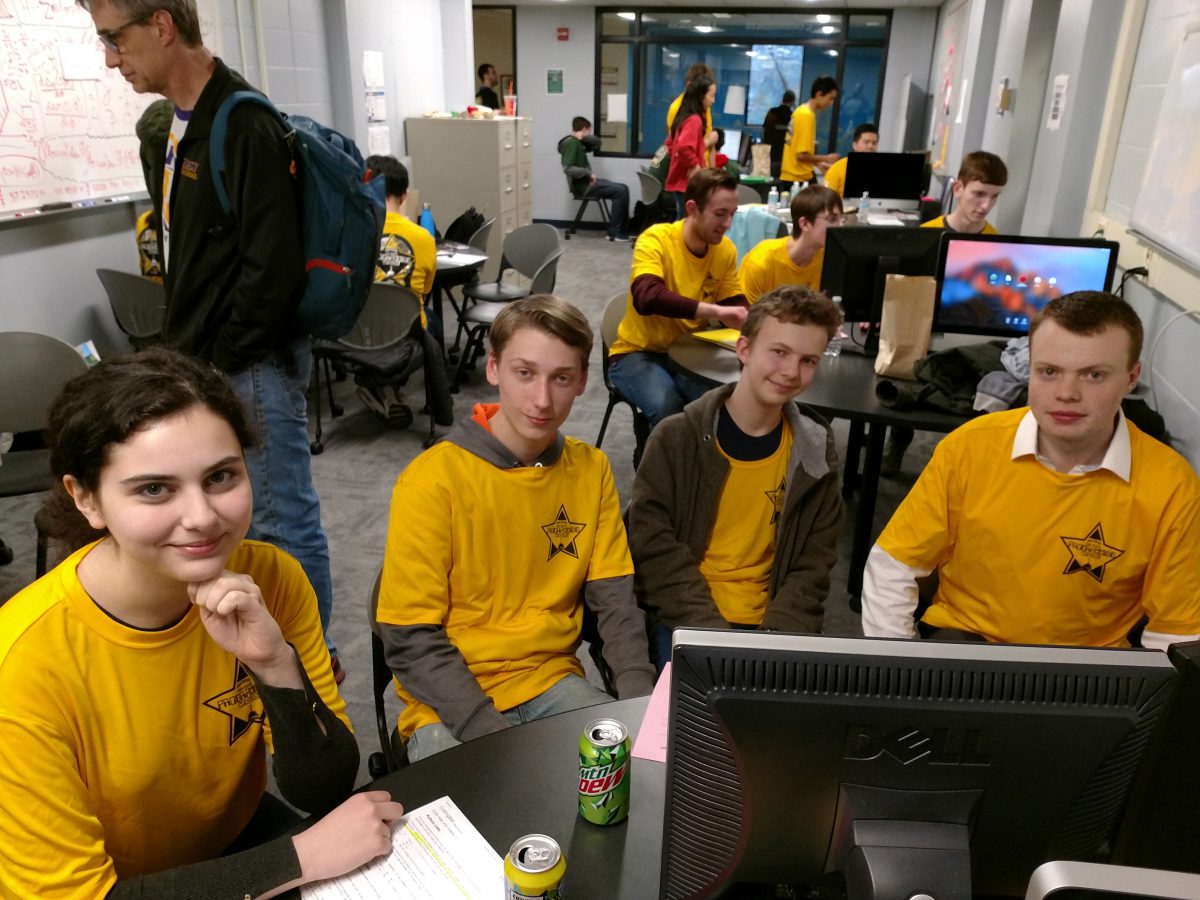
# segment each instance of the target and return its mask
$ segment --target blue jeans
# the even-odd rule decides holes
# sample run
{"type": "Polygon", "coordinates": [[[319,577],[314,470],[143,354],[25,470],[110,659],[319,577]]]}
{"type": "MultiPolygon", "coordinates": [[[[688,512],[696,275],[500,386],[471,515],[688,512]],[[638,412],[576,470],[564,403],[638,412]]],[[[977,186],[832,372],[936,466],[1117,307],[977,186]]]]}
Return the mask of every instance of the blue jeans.
{"type": "Polygon", "coordinates": [[[609,377],[615,387],[645,415],[652,430],[666,417],[682,411],[686,405],[717,385],[677,365],[665,354],[638,351],[617,356],[610,362],[609,377]]]}
{"type": "Polygon", "coordinates": [[[276,545],[298,559],[315,591],[322,626],[331,654],[336,650],[329,637],[329,623],[332,606],[332,582],[327,538],[321,523],[319,501],[313,484],[307,425],[306,392],[313,362],[307,337],[287,349],[295,364],[291,374],[276,356],[264,360],[229,378],[258,437],[259,446],[246,452],[245,459],[253,490],[254,506],[248,537],[276,545]]]}
{"type": "Polygon", "coordinates": [[[595,183],[591,184],[585,193],[585,197],[597,197],[610,200],[608,236],[612,237],[625,236],[630,196],[628,188],[623,184],[602,179],[598,179],[595,183]]]}
{"type": "MultiPolygon", "coordinates": [[[[612,701],[613,697],[578,676],[568,674],[544,692],[528,701],[501,713],[510,725],[519,725],[559,713],[612,701]]],[[[454,738],[449,728],[440,722],[417,728],[407,742],[407,757],[413,762],[463,743],[454,738]]]]}

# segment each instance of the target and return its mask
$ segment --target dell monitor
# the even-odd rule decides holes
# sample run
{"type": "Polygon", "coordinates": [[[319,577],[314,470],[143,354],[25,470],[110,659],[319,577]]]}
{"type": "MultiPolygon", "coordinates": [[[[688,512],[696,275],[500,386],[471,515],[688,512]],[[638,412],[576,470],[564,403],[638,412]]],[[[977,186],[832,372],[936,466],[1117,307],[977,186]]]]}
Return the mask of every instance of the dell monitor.
{"type": "Polygon", "coordinates": [[[1110,291],[1116,266],[1119,244],[1101,239],[1035,237],[949,233],[942,244],[937,265],[937,289],[933,330],[942,332],[1017,337],[1026,334],[1031,320],[1052,298],[1080,290],[1110,291]]]}
{"type": "Polygon", "coordinates": [[[864,192],[868,193],[871,209],[918,210],[927,182],[925,175],[925,157],[924,153],[852,152],[848,154],[843,196],[851,206],[864,192]]]}
{"type": "Polygon", "coordinates": [[[1033,870],[1046,860],[1110,861],[1127,801],[1169,708],[1178,673],[1162,651],[955,643],[678,628],[673,643],[661,899],[774,896],[777,885],[788,885],[800,898],[819,888],[822,897],[959,899],[979,895],[1022,896],[1033,870]]]}
{"type": "Polygon", "coordinates": [[[877,352],[878,338],[877,329],[881,316],[886,275],[890,273],[932,276],[936,273],[939,245],[944,232],[935,229],[859,225],[829,228],[827,232],[820,289],[829,297],[840,296],[847,322],[870,322],[864,349],[871,356],[877,352]]]}

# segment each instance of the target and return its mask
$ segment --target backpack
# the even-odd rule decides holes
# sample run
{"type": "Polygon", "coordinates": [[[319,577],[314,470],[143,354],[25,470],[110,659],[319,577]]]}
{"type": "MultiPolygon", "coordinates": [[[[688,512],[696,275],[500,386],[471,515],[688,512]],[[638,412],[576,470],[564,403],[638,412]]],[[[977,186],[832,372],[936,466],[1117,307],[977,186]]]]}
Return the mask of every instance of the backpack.
{"type": "Polygon", "coordinates": [[[443,240],[466,244],[479,228],[485,224],[485,217],[472,206],[452,222],[446,229],[443,240]]]}
{"type": "Polygon", "coordinates": [[[232,209],[224,183],[224,151],[230,113],[241,102],[254,102],[271,111],[282,125],[294,164],[294,177],[299,179],[301,230],[307,284],[297,312],[298,321],[313,337],[335,339],[350,331],[362,310],[373,279],[386,214],[385,185],[382,175],[364,183],[365,162],[351,139],[304,116],[289,116],[280,112],[264,95],[251,91],[237,91],[224,100],[216,113],[209,142],[213,184],[225,215],[232,217],[232,209]]]}

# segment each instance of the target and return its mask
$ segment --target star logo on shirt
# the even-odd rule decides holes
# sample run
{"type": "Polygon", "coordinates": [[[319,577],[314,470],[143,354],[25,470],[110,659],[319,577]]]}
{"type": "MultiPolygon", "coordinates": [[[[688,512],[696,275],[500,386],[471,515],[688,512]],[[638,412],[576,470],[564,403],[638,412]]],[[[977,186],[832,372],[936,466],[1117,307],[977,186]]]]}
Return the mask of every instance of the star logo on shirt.
{"type": "Polygon", "coordinates": [[[783,508],[786,489],[786,478],[782,478],[780,483],[777,489],[763,492],[771,504],[772,512],[769,524],[774,525],[778,522],[781,516],[783,508]]]}
{"type": "Polygon", "coordinates": [[[550,545],[547,562],[560,553],[579,559],[579,554],[575,543],[578,537],[586,527],[586,524],[573,522],[565,509],[565,505],[560,505],[557,515],[552,523],[540,527],[549,539],[550,545]]]}
{"type": "Polygon", "coordinates": [[[263,721],[264,716],[256,707],[259,696],[255,685],[248,669],[240,660],[236,660],[233,685],[230,689],[217,694],[203,702],[203,705],[224,715],[229,718],[229,744],[231,745],[254,725],[263,721]]]}
{"type": "Polygon", "coordinates": [[[1070,554],[1070,558],[1062,574],[1068,575],[1083,571],[1100,583],[1104,580],[1106,566],[1121,556],[1125,551],[1110,545],[1105,542],[1101,524],[1097,523],[1085,537],[1060,537],[1070,554]]]}

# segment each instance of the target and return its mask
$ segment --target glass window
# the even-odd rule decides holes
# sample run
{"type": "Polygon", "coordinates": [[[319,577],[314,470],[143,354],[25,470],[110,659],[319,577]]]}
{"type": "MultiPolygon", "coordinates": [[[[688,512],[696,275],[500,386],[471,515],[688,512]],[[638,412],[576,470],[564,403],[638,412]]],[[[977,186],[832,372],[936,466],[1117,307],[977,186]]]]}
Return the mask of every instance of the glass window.
{"type": "Polygon", "coordinates": [[[601,33],[605,36],[625,36],[634,34],[636,27],[636,13],[631,11],[623,11],[616,13],[604,13],[600,14],[601,22],[601,33]]]}
{"type": "Polygon", "coordinates": [[[866,122],[877,122],[878,97],[881,93],[880,79],[883,67],[884,55],[882,48],[864,47],[848,47],[845,53],[841,87],[837,103],[838,127],[835,149],[841,154],[849,153],[853,140],[853,132],[857,126],[866,122]]]}
{"type": "Polygon", "coordinates": [[[854,40],[886,40],[888,31],[888,18],[882,14],[872,15],[853,15],[849,17],[848,38],[854,40]]]}
{"type": "Polygon", "coordinates": [[[631,152],[630,130],[633,119],[633,94],[632,89],[633,57],[637,46],[627,43],[602,43],[600,55],[599,90],[599,109],[594,121],[598,123],[593,131],[602,139],[601,152],[627,154],[631,152]],[[624,96],[624,100],[610,101],[609,95],[624,96]]]}

